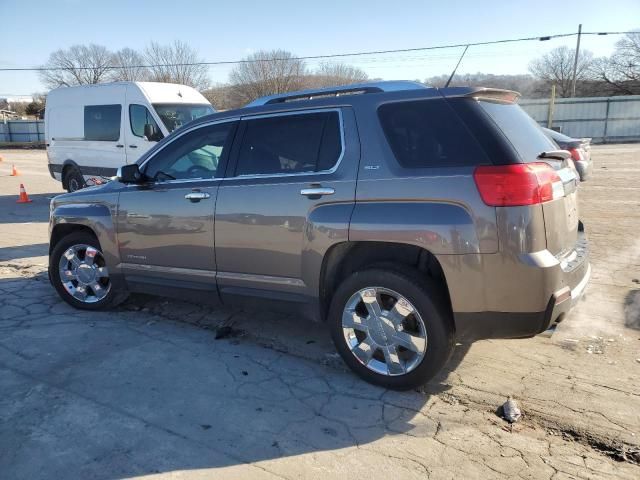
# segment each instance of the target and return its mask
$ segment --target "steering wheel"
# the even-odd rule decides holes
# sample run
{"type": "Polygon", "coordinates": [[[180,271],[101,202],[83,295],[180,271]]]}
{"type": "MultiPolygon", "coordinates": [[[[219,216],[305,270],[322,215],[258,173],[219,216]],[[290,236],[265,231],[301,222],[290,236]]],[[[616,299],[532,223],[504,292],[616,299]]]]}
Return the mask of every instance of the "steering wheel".
{"type": "Polygon", "coordinates": [[[212,176],[211,170],[201,165],[193,165],[187,169],[187,173],[190,178],[196,178],[200,177],[207,178],[208,176],[212,176]]]}

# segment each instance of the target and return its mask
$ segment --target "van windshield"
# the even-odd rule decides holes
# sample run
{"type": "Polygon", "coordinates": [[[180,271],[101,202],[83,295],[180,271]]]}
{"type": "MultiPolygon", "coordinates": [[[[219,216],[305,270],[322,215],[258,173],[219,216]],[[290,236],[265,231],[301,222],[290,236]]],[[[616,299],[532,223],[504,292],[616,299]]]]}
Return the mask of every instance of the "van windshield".
{"type": "Polygon", "coordinates": [[[154,108],[165,126],[170,133],[174,130],[200,117],[214,113],[213,109],[210,105],[204,104],[153,104],[154,108]]]}

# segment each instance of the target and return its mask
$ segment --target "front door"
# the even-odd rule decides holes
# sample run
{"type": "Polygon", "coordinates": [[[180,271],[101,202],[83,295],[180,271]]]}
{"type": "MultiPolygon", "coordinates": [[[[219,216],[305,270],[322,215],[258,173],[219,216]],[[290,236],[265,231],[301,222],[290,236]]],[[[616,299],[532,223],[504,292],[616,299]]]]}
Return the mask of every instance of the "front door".
{"type": "Polygon", "coordinates": [[[345,241],[354,200],[359,150],[356,138],[344,138],[343,119],[353,122],[352,112],[333,109],[248,117],[242,120],[238,129],[239,145],[228,174],[220,187],[216,210],[216,249],[218,286],[223,299],[238,295],[266,296],[272,299],[301,301],[313,294],[314,268],[305,268],[305,258],[313,263],[321,254],[314,248],[325,248],[332,242],[345,241]]]}
{"type": "Polygon", "coordinates": [[[135,163],[140,157],[160,140],[164,137],[158,125],[150,111],[145,105],[137,104],[129,104],[127,111],[128,122],[125,123],[125,147],[127,164],[135,163]],[[152,125],[154,132],[150,139],[145,134],[145,125],[152,125]]]}
{"type": "Polygon", "coordinates": [[[231,121],[199,127],[178,136],[152,156],[141,168],[146,181],[140,184],[130,185],[120,194],[118,214],[118,241],[123,272],[127,281],[133,285],[142,284],[194,289],[215,290],[214,213],[218,188],[225,164],[228,150],[236,124],[231,121]]]}

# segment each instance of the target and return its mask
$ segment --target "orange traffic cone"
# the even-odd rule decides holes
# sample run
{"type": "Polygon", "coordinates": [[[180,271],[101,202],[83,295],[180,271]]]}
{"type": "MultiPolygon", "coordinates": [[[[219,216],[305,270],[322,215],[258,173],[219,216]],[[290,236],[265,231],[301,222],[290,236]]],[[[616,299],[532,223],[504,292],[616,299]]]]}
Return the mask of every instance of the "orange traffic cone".
{"type": "Polygon", "coordinates": [[[20,184],[19,197],[19,199],[15,202],[18,203],[31,203],[32,201],[28,196],[24,186],[23,184],[20,184]]]}
{"type": "Polygon", "coordinates": [[[15,165],[12,165],[12,168],[10,176],[19,176],[20,174],[18,170],[16,169],[15,165]]]}
{"type": "Polygon", "coordinates": [[[0,162],[4,161],[3,160],[3,158],[1,154],[0,156],[0,162]]]}

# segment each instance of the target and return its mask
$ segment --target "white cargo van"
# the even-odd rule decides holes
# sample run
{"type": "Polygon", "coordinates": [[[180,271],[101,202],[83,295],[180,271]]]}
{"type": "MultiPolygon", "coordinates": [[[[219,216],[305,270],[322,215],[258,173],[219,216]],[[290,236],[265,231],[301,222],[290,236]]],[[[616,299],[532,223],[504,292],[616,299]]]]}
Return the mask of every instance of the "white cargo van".
{"type": "Polygon", "coordinates": [[[72,87],[64,87],[52,90],[48,95],[45,113],[45,134],[50,173],[53,178],[61,181],[65,189],[73,191],[83,187],[90,177],[107,177],[115,175],[118,167],[136,162],[139,157],[156,143],[177,128],[197,118],[214,112],[213,107],[200,93],[191,87],[175,84],[148,82],[115,82],[110,83],[72,87]]]}

